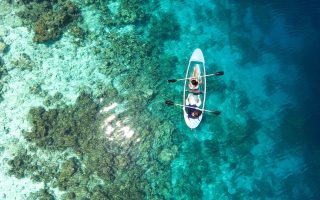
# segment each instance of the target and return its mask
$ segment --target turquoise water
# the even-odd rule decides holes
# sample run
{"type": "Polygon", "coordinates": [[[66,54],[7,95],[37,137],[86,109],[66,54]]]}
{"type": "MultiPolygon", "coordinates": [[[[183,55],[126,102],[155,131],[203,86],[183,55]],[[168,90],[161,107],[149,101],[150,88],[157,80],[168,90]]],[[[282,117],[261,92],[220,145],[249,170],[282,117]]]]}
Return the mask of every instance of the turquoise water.
{"type": "Polygon", "coordinates": [[[298,1],[265,1],[241,3],[234,1],[169,1],[165,0],[145,1],[138,0],[98,1],[2,1],[0,3],[0,113],[0,180],[0,199],[227,199],[319,199],[319,168],[319,95],[319,39],[320,5],[315,1],[302,2],[298,1]],[[181,108],[164,105],[166,99],[182,104],[183,81],[168,84],[167,79],[184,78],[191,53],[197,48],[201,48],[205,58],[207,74],[224,70],[225,76],[207,77],[207,96],[206,109],[222,111],[220,117],[206,112],[198,129],[190,130],[185,124],[181,108]]]}

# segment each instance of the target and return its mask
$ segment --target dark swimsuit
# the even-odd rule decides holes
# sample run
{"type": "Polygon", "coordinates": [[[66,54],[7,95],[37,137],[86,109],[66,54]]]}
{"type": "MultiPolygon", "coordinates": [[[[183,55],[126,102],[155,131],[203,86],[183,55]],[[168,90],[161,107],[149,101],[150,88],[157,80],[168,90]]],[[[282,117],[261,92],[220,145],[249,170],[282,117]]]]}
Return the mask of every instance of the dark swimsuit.
{"type": "Polygon", "coordinates": [[[195,119],[199,118],[201,116],[202,112],[200,111],[201,112],[199,116],[197,117],[192,116],[192,114],[193,112],[198,110],[199,109],[194,109],[198,107],[195,105],[188,105],[188,107],[186,107],[186,111],[188,114],[188,118],[195,119]]]}

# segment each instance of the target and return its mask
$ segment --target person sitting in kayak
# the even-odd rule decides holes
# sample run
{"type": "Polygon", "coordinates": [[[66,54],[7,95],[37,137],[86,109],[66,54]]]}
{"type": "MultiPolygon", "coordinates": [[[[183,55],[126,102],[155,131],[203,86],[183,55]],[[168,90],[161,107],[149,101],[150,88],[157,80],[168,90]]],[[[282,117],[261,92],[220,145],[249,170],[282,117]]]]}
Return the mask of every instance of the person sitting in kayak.
{"type": "Polygon", "coordinates": [[[186,101],[186,105],[196,105],[194,106],[198,107],[202,104],[201,103],[200,95],[194,95],[193,93],[189,93],[187,98],[186,101]]]}
{"type": "Polygon", "coordinates": [[[200,84],[202,84],[202,77],[200,77],[199,70],[199,65],[198,65],[194,67],[192,75],[190,81],[188,85],[191,90],[195,90],[198,89],[200,84]]]}
{"type": "Polygon", "coordinates": [[[188,113],[188,118],[195,119],[199,118],[199,117],[202,113],[202,111],[195,108],[198,108],[194,105],[191,105],[186,108],[187,115],[188,113]]]}
{"type": "Polygon", "coordinates": [[[196,119],[197,118],[202,114],[202,111],[201,111],[195,108],[197,108],[201,105],[201,101],[199,97],[201,95],[195,95],[189,92],[188,97],[186,100],[186,105],[189,107],[186,107],[186,111],[188,114],[188,118],[196,119]]]}

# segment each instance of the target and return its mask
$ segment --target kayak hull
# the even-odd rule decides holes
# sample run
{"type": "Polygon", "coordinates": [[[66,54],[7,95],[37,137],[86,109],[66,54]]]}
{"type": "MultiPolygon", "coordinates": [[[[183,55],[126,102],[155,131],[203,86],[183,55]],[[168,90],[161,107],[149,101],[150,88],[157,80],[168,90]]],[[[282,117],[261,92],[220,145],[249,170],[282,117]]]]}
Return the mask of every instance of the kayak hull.
{"type": "Polygon", "coordinates": [[[189,128],[194,129],[198,127],[201,122],[202,119],[204,114],[204,109],[206,98],[206,79],[205,74],[206,76],[205,64],[204,57],[202,51],[198,48],[196,49],[195,49],[189,61],[189,62],[186,74],[184,86],[183,101],[183,112],[184,118],[186,123],[189,128]],[[191,104],[187,105],[188,102],[187,99],[190,93],[197,96],[200,100],[201,104],[200,105],[196,105],[195,109],[203,111],[202,112],[202,114],[197,118],[193,118],[189,115],[188,114],[188,109],[187,107],[191,104]],[[199,88],[197,89],[197,93],[196,93],[192,90],[190,90],[189,85],[191,76],[192,77],[194,77],[194,72],[196,72],[197,76],[201,76],[201,84],[199,84],[199,88]],[[201,93],[198,93],[200,89],[201,93]]]}

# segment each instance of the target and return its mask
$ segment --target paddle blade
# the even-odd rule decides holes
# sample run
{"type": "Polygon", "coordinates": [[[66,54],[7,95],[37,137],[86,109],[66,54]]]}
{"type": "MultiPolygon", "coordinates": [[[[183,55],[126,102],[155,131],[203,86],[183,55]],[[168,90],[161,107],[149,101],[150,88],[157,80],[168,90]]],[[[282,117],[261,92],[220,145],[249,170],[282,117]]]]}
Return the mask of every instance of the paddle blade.
{"type": "Polygon", "coordinates": [[[215,75],[218,76],[224,75],[224,71],[218,71],[220,72],[216,72],[215,75]]]}
{"type": "Polygon", "coordinates": [[[222,113],[219,111],[213,111],[212,113],[216,115],[220,115],[222,113]]]}
{"type": "Polygon", "coordinates": [[[174,102],[169,100],[166,100],[165,103],[166,104],[170,106],[174,105],[174,102]]]}
{"type": "Polygon", "coordinates": [[[173,83],[177,81],[176,79],[170,79],[169,78],[168,83],[173,83]]]}

